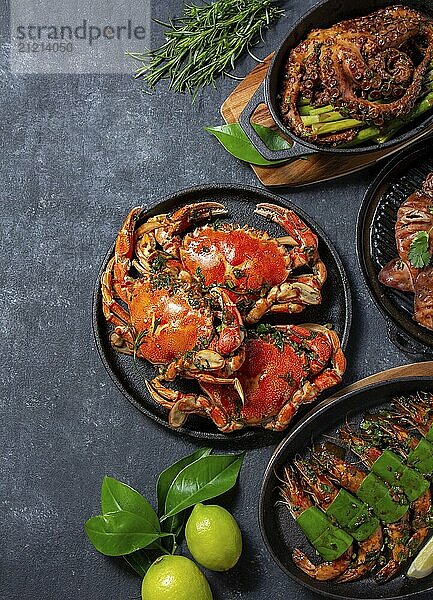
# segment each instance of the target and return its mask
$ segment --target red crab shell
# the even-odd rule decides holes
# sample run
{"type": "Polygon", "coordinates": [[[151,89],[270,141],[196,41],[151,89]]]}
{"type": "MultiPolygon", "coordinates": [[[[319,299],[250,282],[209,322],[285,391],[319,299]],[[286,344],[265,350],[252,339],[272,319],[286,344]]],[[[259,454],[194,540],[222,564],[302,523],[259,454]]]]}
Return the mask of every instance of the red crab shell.
{"type": "Polygon", "coordinates": [[[269,287],[281,284],[288,276],[286,252],[276,239],[269,238],[268,234],[246,227],[240,228],[235,225],[225,223],[216,229],[209,225],[197,228],[191,233],[185,236],[180,252],[183,265],[188,272],[202,279],[202,283],[208,287],[216,282],[224,283],[231,289],[241,292],[250,291],[258,291],[265,284],[269,287]]]}
{"type": "Polygon", "coordinates": [[[170,288],[159,289],[154,287],[151,281],[145,280],[138,280],[131,289],[128,302],[131,323],[137,333],[150,331],[151,335],[141,335],[137,342],[137,355],[146,359],[155,364],[168,364],[197,347],[202,339],[211,339],[213,333],[213,316],[209,309],[205,308],[202,298],[194,296],[191,290],[181,286],[176,289],[170,288]]]}
{"type": "Polygon", "coordinates": [[[248,340],[246,344],[246,352],[244,364],[236,373],[244,393],[244,403],[242,404],[236,390],[229,386],[201,383],[201,387],[212,400],[214,405],[221,406],[225,418],[216,425],[228,430],[246,426],[264,425],[279,421],[280,417],[285,426],[295,413],[299,405],[291,403],[294,393],[301,388],[304,381],[318,375],[331,358],[332,346],[325,335],[318,333],[311,342],[311,349],[314,355],[299,349],[296,339],[300,341],[312,334],[301,327],[292,326],[292,343],[286,343],[282,351],[270,336],[248,340]],[[284,417],[280,412],[284,410],[284,417]],[[300,338],[296,337],[299,332],[300,338]]]}

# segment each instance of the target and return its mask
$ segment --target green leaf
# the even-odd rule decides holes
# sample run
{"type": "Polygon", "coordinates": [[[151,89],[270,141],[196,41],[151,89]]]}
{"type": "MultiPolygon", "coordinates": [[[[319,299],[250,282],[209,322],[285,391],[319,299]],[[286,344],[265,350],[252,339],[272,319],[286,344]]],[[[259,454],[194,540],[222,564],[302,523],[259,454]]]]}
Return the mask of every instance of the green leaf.
{"type": "Polygon", "coordinates": [[[187,466],[198,460],[204,456],[208,456],[212,452],[212,448],[200,448],[193,453],[181,459],[160,473],[157,483],[158,513],[163,515],[165,508],[165,502],[168,490],[179,473],[187,466]]]}
{"type": "Polygon", "coordinates": [[[284,138],[276,131],[272,128],[263,126],[258,124],[252,123],[254,129],[261,139],[270,150],[274,150],[276,151],[289,149],[292,147],[292,143],[288,141],[284,138]]]}
{"type": "Polygon", "coordinates": [[[433,206],[432,206],[430,207],[429,208],[429,213],[433,215],[433,206]]]}
{"type": "Polygon", "coordinates": [[[147,551],[140,550],[124,556],[123,557],[127,563],[140,577],[144,577],[144,576],[151,565],[154,561],[155,558],[150,555],[147,551]]]}
{"type": "Polygon", "coordinates": [[[212,455],[204,457],[183,469],[174,480],[167,493],[165,505],[165,514],[162,520],[172,516],[198,503],[211,499],[224,493],[235,485],[245,454],[239,455],[212,455]]]}
{"type": "MultiPolygon", "coordinates": [[[[248,163],[260,166],[271,166],[287,162],[291,159],[275,160],[269,161],[261,156],[261,155],[252,144],[238,123],[213,127],[205,127],[205,130],[215,136],[227,151],[235,157],[248,163]]],[[[282,150],[291,148],[291,143],[288,142],[272,129],[256,124],[252,124],[261,139],[272,150],[282,150]]]]}
{"type": "Polygon", "coordinates": [[[92,517],[86,521],[85,526],[86,533],[94,547],[100,552],[108,556],[119,556],[131,553],[148,546],[161,537],[169,534],[159,532],[159,528],[151,527],[147,519],[137,514],[122,510],[119,511],[92,517]]]}
{"type": "Polygon", "coordinates": [[[411,264],[414,268],[422,268],[428,266],[430,262],[432,256],[429,250],[429,232],[425,231],[418,231],[412,240],[409,251],[408,256],[409,260],[411,264]]]}
{"type": "MultiPolygon", "coordinates": [[[[205,456],[207,456],[212,452],[212,448],[200,448],[192,454],[181,459],[169,467],[160,474],[157,483],[158,511],[161,516],[164,512],[167,493],[174,480],[177,476],[184,468],[205,456]]],[[[185,522],[185,513],[179,513],[165,520],[163,524],[164,531],[174,534],[176,538],[179,538],[185,522]]],[[[173,550],[171,539],[167,539],[168,545],[168,550],[173,550]]]]}
{"type": "Polygon", "coordinates": [[[149,502],[138,492],[129,486],[111,477],[105,476],[101,488],[101,508],[103,514],[112,513],[121,510],[136,514],[148,522],[151,530],[160,531],[160,525],[158,517],[149,502]]]}

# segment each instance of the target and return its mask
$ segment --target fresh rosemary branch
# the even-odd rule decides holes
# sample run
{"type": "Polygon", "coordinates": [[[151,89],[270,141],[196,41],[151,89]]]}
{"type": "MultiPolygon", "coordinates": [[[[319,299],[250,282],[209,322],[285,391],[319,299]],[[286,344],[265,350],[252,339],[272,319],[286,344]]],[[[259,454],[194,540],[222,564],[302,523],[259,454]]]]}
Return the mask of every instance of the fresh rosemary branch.
{"type": "Polygon", "coordinates": [[[236,60],[246,51],[251,52],[251,48],[262,39],[263,31],[284,13],[272,0],[216,0],[212,3],[190,4],[185,5],[183,17],[171,20],[167,23],[156,21],[165,28],[165,43],[158,48],[142,53],[128,53],[131,57],[141,62],[142,66],[136,70],[135,76],[144,80],[151,91],[161,79],[170,79],[170,89],[179,92],[190,92],[194,99],[201,88],[208,85],[214,85],[215,79],[221,75],[228,75],[228,71],[234,69],[236,60]]]}

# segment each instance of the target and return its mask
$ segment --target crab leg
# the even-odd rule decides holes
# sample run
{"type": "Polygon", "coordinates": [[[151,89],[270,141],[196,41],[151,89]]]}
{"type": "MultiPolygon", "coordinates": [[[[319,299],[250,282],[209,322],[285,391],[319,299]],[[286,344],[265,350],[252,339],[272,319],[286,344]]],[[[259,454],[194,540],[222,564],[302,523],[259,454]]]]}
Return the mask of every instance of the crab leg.
{"type": "Polygon", "coordinates": [[[317,274],[309,274],[290,277],[283,283],[278,286],[274,286],[268,293],[266,297],[258,299],[253,307],[248,314],[245,319],[247,323],[257,323],[266,312],[285,313],[297,313],[302,311],[308,305],[318,305],[322,302],[321,288],[326,278],[326,269],[322,261],[318,260],[316,264],[317,268],[317,274]]]}
{"type": "MultiPolygon", "coordinates": [[[[313,333],[322,333],[327,337],[332,349],[330,360],[332,367],[320,372],[313,380],[313,388],[317,388],[320,392],[340,383],[345,372],[347,364],[338,336],[334,331],[320,325],[314,324],[304,324],[302,327],[313,333]]],[[[314,349],[315,344],[314,343],[315,338],[313,336],[313,341],[309,343],[309,346],[314,349]]]]}
{"type": "Polygon", "coordinates": [[[243,327],[243,320],[236,306],[225,291],[220,288],[214,288],[210,294],[217,298],[222,310],[221,321],[221,329],[217,345],[218,350],[224,357],[229,355],[240,347],[245,337],[245,333],[243,327]]]}
{"type": "Polygon", "coordinates": [[[297,313],[302,311],[306,305],[316,305],[321,303],[321,289],[327,278],[327,271],[325,266],[318,256],[318,238],[305,223],[292,211],[277,205],[263,203],[257,205],[255,213],[270,219],[282,226],[289,235],[277,239],[279,243],[292,246],[286,258],[290,259],[287,266],[292,270],[304,266],[309,266],[314,273],[289,277],[285,282],[271,288],[265,297],[259,298],[246,317],[246,323],[257,323],[266,312],[279,312],[297,313]]]}
{"type": "Polygon", "coordinates": [[[172,427],[177,428],[182,426],[185,422],[189,414],[193,413],[208,417],[212,419],[218,428],[223,429],[229,422],[227,415],[219,405],[212,403],[210,399],[202,395],[196,394],[186,394],[166,388],[161,382],[162,376],[158,376],[150,382],[146,381],[147,388],[151,396],[156,402],[169,410],[169,422],[172,427]]]}
{"type": "Polygon", "coordinates": [[[344,373],[346,368],[346,360],[340,345],[339,339],[336,333],[322,326],[313,324],[305,324],[301,326],[276,326],[276,329],[294,334],[296,342],[301,344],[311,351],[315,349],[315,333],[321,333],[326,336],[331,347],[331,352],[330,359],[331,367],[327,368],[323,371],[323,365],[315,360],[311,361],[312,370],[319,374],[313,377],[311,381],[306,381],[299,390],[294,393],[290,401],[285,404],[274,420],[267,424],[266,427],[277,431],[283,430],[294,416],[300,405],[312,402],[321,392],[341,382],[344,373]]]}
{"type": "Polygon", "coordinates": [[[117,282],[123,282],[128,280],[130,270],[134,251],[135,225],[137,220],[143,209],[142,207],[134,207],[127,216],[120,230],[116,239],[114,254],[115,258],[113,268],[113,273],[114,277],[117,282]]]}
{"type": "Polygon", "coordinates": [[[255,213],[267,218],[280,225],[295,241],[297,245],[291,250],[292,264],[292,268],[294,268],[309,264],[312,260],[317,258],[318,241],[317,237],[298,215],[291,210],[278,205],[267,203],[261,203],[256,206],[255,213]]]}
{"type": "Polygon", "coordinates": [[[101,278],[101,284],[102,304],[103,312],[107,322],[117,325],[126,325],[129,320],[129,316],[127,312],[113,297],[113,284],[112,271],[115,259],[115,257],[112,257],[109,262],[101,278]]]}
{"type": "Polygon", "coordinates": [[[227,209],[221,203],[210,201],[185,205],[171,215],[163,214],[152,217],[145,223],[138,228],[137,233],[138,236],[154,231],[157,242],[163,247],[164,251],[174,256],[179,257],[179,251],[182,241],[179,235],[192,225],[217,216],[223,216],[228,213],[227,209]]]}

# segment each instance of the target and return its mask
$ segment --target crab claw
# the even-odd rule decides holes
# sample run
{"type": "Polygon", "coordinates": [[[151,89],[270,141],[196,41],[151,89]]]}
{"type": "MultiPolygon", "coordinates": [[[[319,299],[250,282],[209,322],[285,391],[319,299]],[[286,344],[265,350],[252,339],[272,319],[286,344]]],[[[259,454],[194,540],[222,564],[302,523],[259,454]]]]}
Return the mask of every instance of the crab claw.
{"type": "Polygon", "coordinates": [[[177,256],[182,242],[179,236],[182,233],[192,225],[212,218],[218,216],[223,216],[228,214],[227,210],[221,203],[210,201],[184,205],[171,215],[167,214],[163,214],[152,217],[145,223],[138,228],[137,234],[140,235],[154,231],[155,238],[167,253],[177,256]]]}
{"type": "Polygon", "coordinates": [[[227,293],[220,288],[213,288],[210,294],[217,299],[221,307],[222,314],[221,323],[221,329],[217,346],[222,355],[227,356],[239,348],[243,341],[245,336],[242,317],[236,306],[227,293]]]}
{"type": "Polygon", "coordinates": [[[128,277],[131,266],[131,262],[134,251],[135,231],[135,225],[144,207],[139,206],[133,208],[129,213],[123,223],[116,240],[114,254],[115,258],[113,268],[113,274],[116,281],[121,282],[125,281],[128,277]]]}
{"type": "Polygon", "coordinates": [[[225,363],[225,359],[219,353],[208,349],[196,351],[195,353],[194,351],[191,363],[188,361],[187,365],[189,371],[193,372],[197,371],[212,370],[218,370],[222,369],[225,363]]]}
{"type": "Polygon", "coordinates": [[[255,213],[273,221],[281,226],[289,235],[289,241],[293,240],[297,248],[293,255],[293,268],[307,264],[311,259],[311,257],[317,253],[318,243],[318,238],[298,215],[291,210],[278,205],[267,203],[261,203],[256,206],[255,213]]]}
{"type": "Polygon", "coordinates": [[[182,426],[188,417],[188,415],[192,413],[210,417],[220,429],[227,426],[227,417],[222,408],[212,403],[210,399],[202,395],[196,394],[186,394],[166,388],[161,383],[157,377],[150,382],[146,381],[147,388],[151,396],[156,402],[169,410],[169,423],[174,428],[178,428],[182,426]]]}

